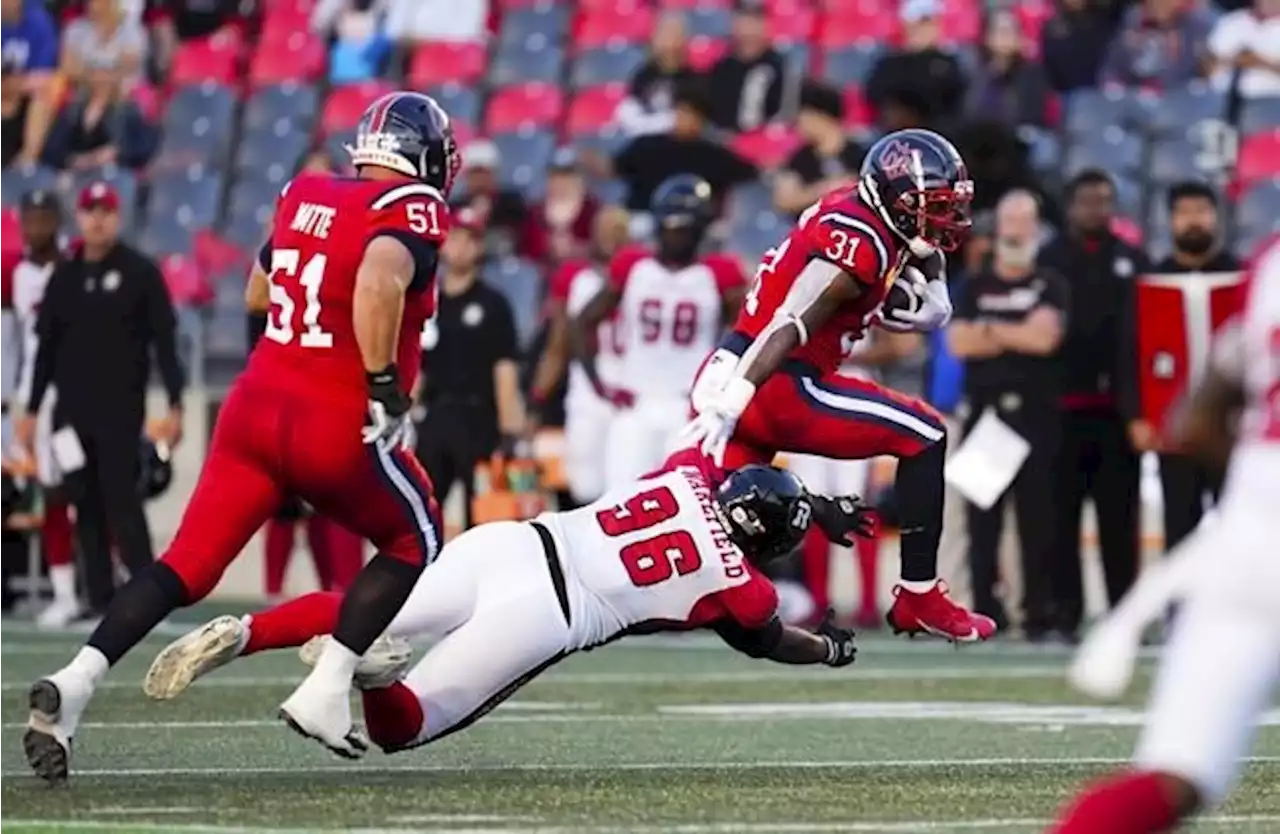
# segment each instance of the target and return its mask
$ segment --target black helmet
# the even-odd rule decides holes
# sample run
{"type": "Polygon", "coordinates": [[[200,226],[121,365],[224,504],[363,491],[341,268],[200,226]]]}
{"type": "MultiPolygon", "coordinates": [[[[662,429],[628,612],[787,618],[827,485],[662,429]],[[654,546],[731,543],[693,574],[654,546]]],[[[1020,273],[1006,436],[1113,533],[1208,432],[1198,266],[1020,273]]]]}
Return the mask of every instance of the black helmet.
{"type": "Polygon", "coordinates": [[[171,451],[167,443],[156,443],[144,438],[140,446],[139,490],[144,499],[150,499],[160,496],[169,488],[173,478],[173,470],[171,460],[171,451]]]}
{"type": "Polygon", "coordinates": [[[354,145],[347,146],[353,165],[382,167],[413,177],[434,187],[446,197],[462,163],[448,113],[432,98],[420,93],[402,91],[384,95],[368,107],[360,120],[354,145]]]}
{"type": "Polygon", "coordinates": [[[954,251],[965,243],[971,222],[970,209],[974,188],[963,159],[953,144],[937,133],[922,129],[906,129],[887,134],[870,148],[861,168],[859,194],[908,244],[916,257],[926,257],[936,250],[954,251]]]}
{"type": "Polygon", "coordinates": [[[794,474],[775,467],[762,465],[750,465],[732,472],[717,490],[716,499],[728,525],[729,536],[753,563],[761,564],[790,553],[800,544],[809,528],[813,513],[811,501],[803,484],[794,474]]]}
{"type": "Polygon", "coordinates": [[[664,180],[653,193],[650,206],[657,230],[658,253],[661,260],[680,263],[692,261],[696,255],[706,228],[714,218],[712,187],[704,178],[692,174],[679,174],[664,180]]]}

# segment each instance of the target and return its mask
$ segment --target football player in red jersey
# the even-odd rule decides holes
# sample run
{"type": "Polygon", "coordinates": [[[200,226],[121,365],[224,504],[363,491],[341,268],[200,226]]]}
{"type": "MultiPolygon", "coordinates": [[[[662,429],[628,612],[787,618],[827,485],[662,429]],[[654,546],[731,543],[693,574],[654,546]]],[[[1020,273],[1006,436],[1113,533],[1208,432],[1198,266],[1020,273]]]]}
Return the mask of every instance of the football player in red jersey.
{"type": "Polygon", "coordinates": [[[954,641],[976,641],[993,635],[995,623],[952,602],[936,575],[937,550],[942,529],[946,432],[941,417],[924,403],[870,381],[837,375],[843,357],[872,323],[894,331],[930,330],[946,324],[951,313],[943,253],[957,250],[967,237],[973,186],[961,156],[948,140],[928,130],[910,129],[889,133],[869,150],[857,185],[830,194],[802,214],[794,231],[763,260],[733,331],[702,367],[691,398],[696,417],[684,437],[729,468],[769,460],[780,450],[846,460],[891,454],[899,459],[896,494],[901,507],[901,576],[887,620],[896,631],[931,634],[954,641]],[[918,309],[884,308],[885,296],[900,277],[918,287],[923,300],[918,309]]]}
{"type": "Polygon", "coordinates": [[[281,716],[298,731],[351,758],[361,755],[366,746],[352,727],[347,694],[357,662],[402,606],[420,573],[438,552],[440,528],[428,478],[404,445],[408,431],[409,389],[418,368],[419,334],[436,307],[435,258],[450,221],[445,197],[461,163],[448,116],[431,97],[402,91],[380,98],[364,113],[350,154],[358,176],[300,175],[280,195],[271,236],[250,279],[250,293],[267,284],[272,307],[264,337],[223,404],[205,464],[176,535],[162,558],[118,593],[103,620],[71,663],[32,686],[25,752],[34,772],[51,782],[67,778],[71,738],[96,687],[106,671],[174,609],[201,600],[288,493],[295,494],[327,516],[373,542],[378,552],[347,589],[331,642],[313,672],[281,707],[281,716]]]}

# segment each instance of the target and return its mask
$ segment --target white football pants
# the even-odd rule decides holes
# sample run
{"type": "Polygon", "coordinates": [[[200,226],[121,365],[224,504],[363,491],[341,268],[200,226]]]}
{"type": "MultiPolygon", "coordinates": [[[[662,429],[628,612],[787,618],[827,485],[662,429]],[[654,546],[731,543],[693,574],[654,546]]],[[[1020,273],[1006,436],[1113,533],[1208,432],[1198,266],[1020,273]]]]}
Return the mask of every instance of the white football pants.
{"type": "Polygon", "coordinates": [[[423,743],[480,717],[565,654],[570,630],[557,598],[542,543],[531,524],[520,522],[496,522],[472,528],[447,544],[436,561],[425,570],[387,632],[404,637],[428,635],[440,638],[402,681],[418,697],[426,721],[416,743],[423,743]]]}
{"type": "Polygon", "coordinates": [[[1280,588],[1280,520],[1264,506],[1240,508],[1237,501],[1222,505],[1219,523],[1200,526],[1180,547],[1197,549],[1200,566],[1196,580],[1178,611],[1172,637],[1165,648],[1149,706],[1149,716],[1134,758],[1140,768],[1177,774],[1196,786],[1205,805],[1216,805],[1225,798],[1239,773],[1260,715],[1268,707],[1280,676],[1280,607],[1275,596],[1280,588]]]}
{"type": "Polygon", "coordinates": [[[565,425],[565,473],[571,495],[580,504],[589,503],[599,498],[606,489],[605,462],[609,429],[614,417],[614,410],[610,404],[599,397],[583,397],[566,404],[565,425]]]}
{"type": "Polygon", "coordinates": [[[689,420],[688,402],[685,398],[639,400],[633,408],[618,411],[609,427],[605,460],[606,485],[608,489],[622,487],[657,469],[675,448],[678,436],[689,420]]]}

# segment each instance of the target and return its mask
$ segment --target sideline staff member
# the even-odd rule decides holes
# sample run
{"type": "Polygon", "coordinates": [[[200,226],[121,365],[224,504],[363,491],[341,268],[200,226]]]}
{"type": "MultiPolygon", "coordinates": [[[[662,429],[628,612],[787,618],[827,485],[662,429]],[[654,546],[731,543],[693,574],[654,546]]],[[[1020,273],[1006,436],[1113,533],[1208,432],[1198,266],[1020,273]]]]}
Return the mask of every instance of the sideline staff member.
{"type": "Polygon", "coordinates": [[[173,445],[180,440],[183,375],[176,352],[176,317],[164,279],[155,262],[120,240],[120,197],[110,184],[95,181],[79,194],[77,220],[83,244],[54,269],[37,320],[38,342],[28,409],[17,425],[20,442],[30,450],[38,411],[49,385],[57,385],[56,428],[71,427],[84,451],[85,467],[66,476],[68,494],[77,511],[76,527],[84,564],[84,580],[92,609],[103,610],[115,592],[110,544],[115,541],[124,564],[133,575],[153,562],[152,544],[140,492],[140,440],[143,434],[146,389],[154,350],[171,409],[161,425],[160,438],[173,445]]]}
{"type": "MultiPolygon", "coordinates": [[[[1171,186],[1167,196],[1173,247],[1172,253],[1154,266],[1154,274],[1208,274],[1237,272],[1243,268],[1242,263],[1222,246],[1218,199],[1212,188],[1200,182],[1188,181],[1171,186]]],[[[1215,503],[1221,487],[1221,473],[1212,472],[1187,455],[1170,452],[1159,455],[1165,541],[1165,550],[1173,548],[1195,529],[1203,517],[1205,496],[1211,496],[1215,503]]],[[[1136,363],[1131,362],[1123,368],[1127,372],[1121,379],[1121,404],[1128,419],[1129,438],[1139,452],[1160,451],[1160,441],[1154,426],[1141,418],[1136,363]]],[[[1126,326],[1133,331],[1136,326],[1136,309],[1131,304],[1126,313],[1126,326]]],[[[1130,344],[1135,344],[1132,332],[1128,338],[1130,344]]]]}
{"type": "Polygon", "coordinates": [[[1108,598],[1113,607],[1134,583],[1138,568],[1140,460],[1129,441],[1116,398],[1120,369],[1129,358],[1119,335],[1132,279],[1148,270],[1145,254],[1117,238],[1110,230],[1115,201],[1115,187],[1108,173],[1094,169],[1080,172],[1067,184],[1067,229],[1041,250],[1039,263],[1067,277],[1071,285],[1068,325],[1061,351],[1065,375],[1062,440],[1057,489],[1059,554],[1054,582],[1062,630],[1070,637],[1078,630],[1084,610],[1080,532],[1085,498],[1093,498],[1108,598]]]}
{"type": "Polygon", "coordinates": [[[443,503],[456,480],[462,481],[466,495],[466,525],[470,527],[475,463],[495,453],[503,437],[518,436],[526,423],[519,388],[516,329],[510,305],[502,294],[479,280],[478,269],[483,253],[483,228],[474,214],[466,209],[458,213],[443,248],[438,314],[423,332],[424,356],[421,398],[426,414],[419,427],[418,455],[443,503]]]}
{"type": "MultiPolygon", "coordinates": [[[[991,267],[971,276],[959,295],[955,317],[946,334],[951,351],[965,362],[964,431],[967,435],[988,408],[1030,443],[1030,453],[1010,488],[1014,497],[1022,560],[1024,625],[1029,640],[1049,638],[1053,629],[1050,561],[1055,543],[1054,516],[1055,465],[1060,429],[1061,363],[1056,353],[1064,333],[1068,288],[1063,276],[1035,264],[1040,232],[1037,199],[1028,191],[1016,190],[1004,196],[996,208],[996,230],[991,267]]],[[[968,524],[975,609],[1006,626],[1008,617],[993,592],[997,581],[997,553],[1003,525],[1004,495],[988,510],[969,505],[968,524]]]]}

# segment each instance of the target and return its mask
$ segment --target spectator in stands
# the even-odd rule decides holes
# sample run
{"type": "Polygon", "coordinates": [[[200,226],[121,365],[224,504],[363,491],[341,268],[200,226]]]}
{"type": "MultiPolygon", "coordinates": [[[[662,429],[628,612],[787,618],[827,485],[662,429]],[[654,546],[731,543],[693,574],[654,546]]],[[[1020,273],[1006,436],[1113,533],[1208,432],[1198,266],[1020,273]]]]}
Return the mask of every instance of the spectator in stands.
{"type": "Polygon", "coordinates": [[[152,13],[144,16],[144,22],[149,22],[153,40],[154,53],[159,66],[168,67],[178,43],[217,36],[239,20],[241,0],[167,0],[152,13]]]}
{"type": "MultiPolygon", "coordinates": [[[[1192,458],[1164,449],[1156,427],[1141,417],[1137,361],[1130,361],[1122,366],[1119,389],[1120,404],[1127,418],[1130,441],[1138,452],[1159,451],[1160,475],[1163,497],[1165,547],[1170,550],[1194,530],[1203,517],[1206,497],[1216,501],[1221,485],[1221,474],[1211,471],[1192,458]]],[[[1218,197],[1212,188],[1200,182],[1188,181],[1173,185],[1168,191],[1167,200],[1173,246],[1173,252],[1154,266],[1155,274],[1193,273],[1199,275],[1239,272],[1243,264],[1223,246],[1218,197]]],[[[1125,337],[1127,345],[1136,345],[1136,307],[1131,302],[1123,316],[1129,331],[1125,337]]]]}
{"type": "Polygon", "coordinates": [[[55,110],[55,95],[53,75],[58,63],[58,34],[52,18],[38,0],[3,0],[0,10],[0,61],[4,76],[4,166],[14,162],[25,165],[33,165],[39,160],[55,110]]]}
{"type": "Polygon", "coordinates": [[[444,41],[457,42],[482,42],[486,39],[489,10],[488,0],[386,0],[388,9],[386,30],[389,37],[398,42],[444,41]]]}
{"type": "Polygon", "coordinates": [[[487,253],[491,256],[505,255],[514,251],[527,215],[526,205],[519,192],[501,187],[498,177],[502,162],[501,155],[495,143],[487,139],[476,139],[463,149],[463,164],[461,197],[455,203],[455,208],[466,206],[476,215],[478,228],[485,230],[487,253]]]}
{"type": "Polygon", "coordinates": [[[1207,56],[1206,49],[1210,23],[1203,11],[1181,0],[1145,0],[1141,5],[1130,9],[1123,25],[1109,46],[1100,76],[1102,83],[1176,90],[1204,73],[1207,56]]]}
{"type": "Polygon", "coordinates": [[[1046,109],[1049,93],[1048,80],[1043,68],[1036,62],[1026,57],[1020,25],[1011,11],[1001,10],[990,15],[982,48],[982,59],[969,88],[966,110],[972,116],[997,119],[1016,126],[1025,125],[1043,126],[1046,122],[1046,109]]]}
{"type": "Polygon", "coordinates": [[[667,12],[659,18],[651,40],[649,57],[630,80],[628,97],[619,104],[614,119],[629,136],[668,132],[674,120],[674,100],[676,88],[695,75],[686,62],[687,38],[684,19],[679,13],[667,12]]]}
{"type": "Polygon", "coordinates": [[[634,212],[647,213],[653,192],[664,179],[679,173],[697,174],[710,182],[719,200],[733,186],[756,178],[759,174],[754,166],[720,143],[705,136],[710,107],[704,86],[694,79],[676,89],[675,118],[670,133],[640,136],[630,141],[610,163],[591,154],[583,156],[593,169],[592,173],[598,177],[618,176],[628,185],[627,207],[634,212]]]}
{"type": "Polygon", "coordinates": [[[1113,22],[1100,3],[1095,0],[1060,0],[1058,14],[1046,23],[1041,33],[1041,60],[1052,88],[1061,95],[1096,86],[1101,65],[1114,32],[1113,22]]]}
{"type": "Polygon", "coordinates": [[[547,267],[552,267],[567,260],[581,258],[587,250],[595,217],[599,206],[588,190],[579,168],[577,155],[571,147],[562,147],[556,151],[550,164],[544,201],[531,209],[524,225],[520,247],[520,254],[547,267]]]}
{"type": "Polygon", "coordinates": [[[1062,447],[1058,471],[1059,558],[1053,583],[1058,604],[1058,627],[1066,636],[1077,633],[1083,613],[1080,537],[1084,499],[1093,499],[1109,603],[1115,605],[1135,581],[1138,563],[1138,521],[1139,459],[1130,444],[1116,397],[1122,351],[1120,324],[1131,279],[1148,270],[1144,253],[1118,239],[1110,230],[1115,204],[1115,186],[1109,174],[1092,168],[1076,175],[1066,186],[1067,229],[1041,250],[1038,263],[1068,277],[1071,286],[1066,335],[1062,347],[1064,378],[1062,447]]]}
{"type": "Polygon", "coordinates": [[[91,70],[109,70],[115,72],[128,87],[140,79],[147,48],[147,34],[140,21],[127,15],[119,0],[89,0],[85,8],[85,15],[69,22],[63,34],[61,71],[69,80],[75,83],[83,82],[91,70]]]}
{"type": "Polygon", "coordinates": [[[774,180],[773,197],[775,208],[780,212],[795,216],[830,191],[856,181],[866,150],[846,135],[843,125],[844,107],[840,93],[830,86],[807,80],[801,88],[797,127],[805,143],[796,150],[774,180]]]}
{"type": "Polygon", "coordinates": [[[147,123],[136,104],[124,97],[119,74],[108,68],[90,66],[86,71],[80,91],[75,98],[64,107],[51,131],[45,148],[44,159],[53,168],[85,171],[110,165],[137,168],[145,164],[154,149],[156,138],[154,129],[147,123]]]}
{"type": "Polygon", "coordinates": [[[1222,89],[1236,88],[1244,98],[1280,96],[1280,2],[1276,0],[1254,0],[1252,7],[1231,12],[1218,19],[1209,36],[1208,48],[1213,61],[1215,83],[1222,89]]]}
{"type": "Polygon", "coordinates": [[[1060,216],[1056,204],[1051,200],[1030,164],[1026,147],[1009,124],[997,120],[983,119],[966,123],[953,136],[954,141],[966,161],[969,172],[975,184],[974,211],[992,210],[1005,194],[1016,189],[1024,189],[1035,193],[1040,201],[1040,216],[1057,226],[1060,216]]]}
{"type": "Polygon", "coordinates": [[[334,40],[330,51],[329,72],[331,84],[357,83],[370,80],[379,76],[381,68],[391,51],[392,44],[382,29],[382,21],[379,15],[370,9],[349,8],[343,11],[338,17],[334,30],[334,40]]]}
{"type": "Polygon", "coordinates": [[[786,64],[781,55],[771,47],[765,15],[765,4],[760,0],[738,0],[733,19],[730,52],[715,63],[708,76],[711,105],[710,115],[712,123],[721,128],[735,132],[756,130],[780,115],[787,81],[786,64]]]}
{"type": "Polygon", "coordinates": [[[877,61],[868,79],[866,92],[870,102],[882,111],[889,106],[906,106],[919,113],[925,124],[942,126],[958,115],[965,99],[966,79],[955,56],[941,48],[941,18],[943,7],[941,0],[905,0],[900,11],[904,34],[903,49],[890,52],[877,61]]]}

